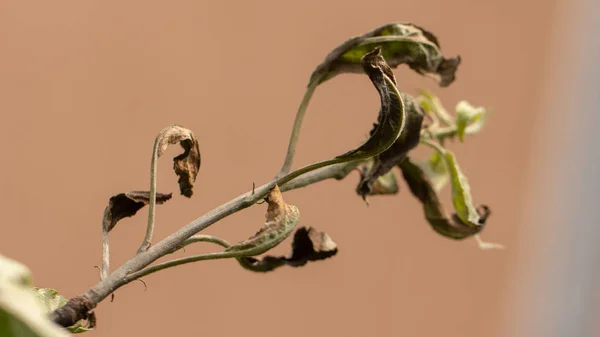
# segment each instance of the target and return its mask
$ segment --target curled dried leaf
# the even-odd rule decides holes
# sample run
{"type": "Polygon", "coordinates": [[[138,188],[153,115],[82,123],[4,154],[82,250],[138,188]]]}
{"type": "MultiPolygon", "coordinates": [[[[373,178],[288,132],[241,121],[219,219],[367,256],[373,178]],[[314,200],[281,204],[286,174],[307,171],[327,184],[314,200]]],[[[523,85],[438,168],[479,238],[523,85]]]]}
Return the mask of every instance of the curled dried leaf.
{"type": "Polygon", "coordinates": [[[226,254],[238,257],[245,256],[252,256],[261,254],[276,246],[291,234],[299,220],[299,209],[295,206],[286,204],[283,199],[282,195],[277,184],[270,192],[265,199],[268,204],[266,216],[266,223],[257,233],[247,240],[241,242],[228,247],[225,251],[226,254]]]}
{"type": "Polygon", "coordinates": [[[365,159],[381,153],[390,147],[401,135],[405,127],[405,105],[403,99],[396,86],[396,80],[390,68],[381,54],[381,48],[376,48],[362,56],[361,62],[362,66],[380,95],[381,106],[377,121],[371,130],[369,139],[356,149],[350,151],[337,157],[347,159],[365,159]]]}
{"type": "MultiPolygon", "coordinates": [[[[134,215],[143,207],[149,203],[150,192],[146,191],[128,191],[130,192],[120,193],[110,198],[104,214],[103,223],[104,229],[107,231],[111,231],[120,220],[126,217],[130,217],[134,215]]],[[[161,204],[167,201],[171,198],[172,194],[157,193],[156,198],[156,203],[161,204]]]]}
{"type": "Polygon", "coordinates": [[[384,56],[390,66],[394,68],[401,64],[405,64],[418,73],[433,79],[442,87],[448,86],[454,81],[456,71],[461,61],[460,57],[450,58],[443,57],[438,40],[432,33],[412,23],[392,23],[377,28],[361,36],[354,37],[346,41],[332,51],[316,69],[311,77],[311,81],[321,83],[342,73],[358,73],[363,71],[359,65],[361,56],[375,47],[381,47],[384,56]]]}
{"type": "Polygon", "coordinates": [[[174,172],[178,175],[181,194],[189,198],[193,195],[193,188],[201,163],[201,159],[198,142],[191,130],[182,127],[178,125],[172,125],[161,130],[156,139],[155,144],[155,156],[154,161],[161,156],[170,144],[180,143],[185,152],[174,158],[174,172]]]}
{"type": "Polygon", "coordinates": [[[293,267],[297,267],[304,266],[307,262],[312,261],[324,260],[335,255],[338,251],[336,243],[324,232],[320,232],[311,227],[301,227],[295,233],[292,244],[292,252],[287,256],[264,256],[263,258],[245,257],[238,259],[239,263],[246,269],[257,272],[266,272],[271,271],[281,266],[286,265],[293,267]]]}
{"type": "Polygon", "coordinates": [[[406,120],[403,132],[389,148],[374,157],[374,162],[368,171],[363,174],[356,190],[358,194],[364,198],[368,195],[375,194],[373,190],[379,178],[386,174],[406,157],[409,151],[413,149],[419,144],[421,129],[423,121],[423,113],[421,108],[417,102],[409,95],[402,93],[406,115],[406,120]]]}
{"type": "Polygon", "coordinates": [[[476,208],[479,218],[477,223],[466,223],[456,214],[448,215],[444,209],[434,188],[430,180],[419,166],[412,162],[410,158],[406,158],[399,166],[412,194],[422,203],[426,218],[434,230],[443,236],[454,239],[463,239],[478,233],[484,228],[485,223],[491,212],[487,206],[481,205],[476,208]]]}

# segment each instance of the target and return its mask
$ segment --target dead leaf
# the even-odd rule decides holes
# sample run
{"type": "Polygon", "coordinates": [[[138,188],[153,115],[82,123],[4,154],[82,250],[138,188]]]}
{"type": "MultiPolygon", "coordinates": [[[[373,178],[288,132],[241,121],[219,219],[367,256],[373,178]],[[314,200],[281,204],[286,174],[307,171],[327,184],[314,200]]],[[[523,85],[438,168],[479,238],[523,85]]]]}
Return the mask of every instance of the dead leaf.
{"type": "Polygon", "coordinates": [[[170,144],[175,144],[179,142],[184,150],[184,152],[174,158],[174,172],[178,175],[181,194],[189,198],[193,195],[193,188],[201,163],[201,159],[198,142],[194,135],[190,130],[177,125],[172,125],[161,130],[156,139],[157,143],[155,157],[159,158],[164,152],[170,144]]]}
{"type": "MultiPolygon", "coordinates": [[[[138,210],[148,204],[150,195],[149,191],[132,191],[118,194],[110,198],[108,205],[105,210],[103,221],[103,225],[107,232],[112,230],[115,226],[117,222],[126,217],[130,217],[136,214],[138,210]]],[[[171,198],[172,194],[157,193],[156,198],[157,203],[161,204],[167,201],[171,198]]]]}
{"type": "Polygon", "coordinates": [[[311,227],[301,227],[295,233],[292,244],[292,251],[289,256],[282,256],[278,257],[270,256],[265,256],[261,259],[250,257],[239,258],[238,261],[244,268],[257,272],[266,272],[271,271],[281,266],[286,265],[293,267],[297,267],[304,266],[307,262],[312,261],[324,260],[335,255],[338,251],[336,243],[324,232],[320,232],[311,227]]]}

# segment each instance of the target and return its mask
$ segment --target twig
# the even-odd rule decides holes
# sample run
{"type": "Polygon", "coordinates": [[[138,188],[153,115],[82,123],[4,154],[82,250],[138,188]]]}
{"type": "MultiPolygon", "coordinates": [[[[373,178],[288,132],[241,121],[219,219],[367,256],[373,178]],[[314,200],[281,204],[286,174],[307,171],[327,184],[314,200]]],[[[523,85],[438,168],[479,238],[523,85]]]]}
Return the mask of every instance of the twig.
{"type": "Polygon", "coordinates": [[[107,207],[104,212],[102,222],[102,267],[98,268],[100,272],[100,279],[103,280],[108,276],[109,270],[110,255],[109,252],[109,231],[107,227],[108,226],[107,221],[107,217],[109,213],[109,208],[107,207]]]}
{"type": "Polygon", "coordinates": [[[101,280],[105,279],[108,275],[109,269],[109,237],[108,232],[104,227],[102,230],[102,266],[100,270],[100,276],[101,280]]]}
{"type": "Polygon", "coordinates": [[[227,249],[230,245],[227,241],[221,238],[214,236],[208,235],[204,235],[198,234],[200,235],[195,235],[189,238],[184,241],[183,246],[184,247],[191,244],[199,242],[207,242],[217,244],[227,249]]]}
{"type": "Polygon", "coordinates": [[[148,218],[148,222],[145,236],[143,242],[138,250],[138,254],[147,250],[151,246],[151,242],[153,234],[155,218],[156,195],[157,181],[157,170],[158,152],[159,146],[160,136],[157,136],[154,143],[152,157],[151,161],[150,178],[150,188],[148,218]]]}
{"type": "Polygon", "coordinates": [[[308,85],[296,115],[292,130],[284,163],[282,167],[276,177],[276,179],[280,178],[284,176],[290,172],[293,161],[298,140],[304,116],[306,112],[308,106],[313,94],[317,87],[319,83],[320,77],[312,80],[308,85]]]}

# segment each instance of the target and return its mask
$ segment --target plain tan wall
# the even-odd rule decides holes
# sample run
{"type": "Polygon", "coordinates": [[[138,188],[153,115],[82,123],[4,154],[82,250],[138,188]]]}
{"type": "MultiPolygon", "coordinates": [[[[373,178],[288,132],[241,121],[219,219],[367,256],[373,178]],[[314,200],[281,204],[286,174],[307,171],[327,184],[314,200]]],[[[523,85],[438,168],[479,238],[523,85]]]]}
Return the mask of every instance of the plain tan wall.
{"type": "MultiPolygon", "coordinates": [[[[302,209],[301,224],[327,231],[341,247],[336,258],[299,269],[284,269],[265,275],[248,273],[231,260],[189,265],[147,277],[148,291],[138,282],[117,290],[115,303],[104,302],[96,309],[99,323],[95,336],[195,336],[231,336],[237,334],[271,336],[500,336],[504,288],[520,253],[514,250],[529,138],[528,130],[535,117],[539,87],[553,16],[553,4],[545,1],[390,1],[375,3],[352,1],[262,1],[258,2],[144,1],[44,1],[0,0],[0,149],[3,157],[0,172],[2,223],[0,251],[31,266],[37,286],[58,288],[66,297],[79,294],[98,281],[101,213],[109,197],[118,192],[146,188],[153,136],[163,127],[176,122],[193,130],[199,138],[203,161],[195,195],[190,201],[178,196],[158,209],[157,240],[208,210],[271,178],[281,165],[294,115],[311,71],[331,49],[349,37],[391,21],[412,21],[436,33],[446,54],[463,56],[456,83],[446,90],[402,67],[395,72],[401,89],[414,94],[418,88],[428,88],[439,94],[450,109],[461,99],[493,108],[494,114],[484,132],[462,144],[452,145],[471,183],[476,202],[489,204],[494,211],[483,238],[506,244],[508,251],[479,251],[474,241],[455,242],[434,234],[423,218],[420,207],[403,185],[399,196],[371,198],[369,208],[354,193],[356,174],[341,182],[332,181],[285,194],[286,200],[302,209]]],[[[306,119],[295,165],[303,165],[339,154],[362,141],[376,115],[379,101],[366,76],[348,75],[331,80],[317,91],[306,119]]],[[[134,254],[144,234],[145,212],[140,217],[124,220],[112,234],[112,262],[115,267],[134,254]]],[[[228,218],[205,231],[234,241],[249,237],[263,222],[264,206],[257,206],[228,218]]],[[[159,191],[177,191],[169,157],[179,150],[170,150],[160,164],[159,191]]],[[[186,254],[213,248],[189,248],[186,254]]],[[[287,251],[287,242],[277,252],[287,251]]]]}

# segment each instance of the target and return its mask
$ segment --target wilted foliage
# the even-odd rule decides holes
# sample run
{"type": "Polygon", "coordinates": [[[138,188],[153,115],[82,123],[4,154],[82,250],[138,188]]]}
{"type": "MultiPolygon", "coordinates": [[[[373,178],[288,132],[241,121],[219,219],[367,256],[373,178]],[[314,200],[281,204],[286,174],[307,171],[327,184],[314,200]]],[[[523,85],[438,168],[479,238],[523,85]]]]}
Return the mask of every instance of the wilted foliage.
{"type": "Polygon", "coordinates": [[[148,192],[138,191],[119,193],[110,198],[102,219],[103,257],[99,283],[81,295],[67,301],[52,289],[32,289],[27,269],[0,257],[0,267],[9,265],[11,273],[0,273],[0,336],[15,336],[14,325],[5,325],[1,322],[11,322],[31,331],[31,336],[60,336],[65,335],[46,319],[23,319],[23,313],[30,309],[14,305],[16,300],[28,303],[37,296],[43,308],[31,306],[37,313],[51,311],[51,320],[75,332],[83,332],[95,327],[95,306],[123,285],[147,275],[182,264],[215,259],[234,259],[245,269],[255,272],[268,272],[283,266],[297,267],[332,257],[338,253],[337,245],[330,236],[311,227],[299,227],[293,236],[291,252],[287,256],[260,255],[268,252],[292,234],[300,220],[299,208],[284,202],[282,191],[303,187],[331,178],[342,180],[357,167],[360,174],[356,192],[364,199],[397,194],[400,190],[396,173],[400,173],[413,196],[422,204],[425,221],[439,234],[450,239],[464,239],[475,235],[482,248],[494,248],[499,246],[482,242],[477,235],[482,231],[491,212],[487,205],[475,205],[468,181],[453,153],[445,147],[446,140],[457,137],[462,142],[482,129],[487,116],[486,109],[461,100],[456,106],[456,114],[449,113],[435,95],[423,90],[416,98],[402,91],[392,69],[403,64],[420,74],[433,79],[442,88],[454,82],[461,61],[460,57],[448,58],[443,55],[438,39],[430,31],[411,23],[391,23],[350,39],[331,51],[312,74],[295,120],[283,166],[273,180],[218,207],[188,224],[153,246],[152,239],[155,222],[155,206],[171,199],[172,194],[157,193],[157,162],[168,146],[179,142],[184,152],[174,158],[174,170],[177,175],[181,194],[188,198],[192,196],[201,161],[198,141],[192,131],[177,125],[170,125],[159,132],[154,142],[150,167],[150,187],[148,192]],[[340,155],[291,171],[295,150],[303,119],[314,91],[324,82],[344,73],[365,73],[380,96],[379,111],[367,139],[359,146],[340,155]],[[143,242],[136,255],[123,266],[109,274],[109,247],[108,234],[121,219],[135,215],[145,205],[149,206],[147,230],[143,242]],[[267,205],[265,224],[251,238],[232,245],[222,238],[198,233],[227,216],[258,203],[262,198],[267,205]],[[184,246],[208,241],[223,247],[217,252],[186,257],[153,264],[158,259],[181,250],[184,246]],[[449,182],[451,187],[453,212],[447,213],[437,193],[449,182]],[[434,149],[427,160],[415,160],[412,151],[420,145],[434,149]]]}

